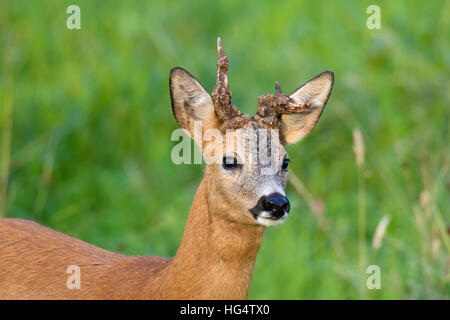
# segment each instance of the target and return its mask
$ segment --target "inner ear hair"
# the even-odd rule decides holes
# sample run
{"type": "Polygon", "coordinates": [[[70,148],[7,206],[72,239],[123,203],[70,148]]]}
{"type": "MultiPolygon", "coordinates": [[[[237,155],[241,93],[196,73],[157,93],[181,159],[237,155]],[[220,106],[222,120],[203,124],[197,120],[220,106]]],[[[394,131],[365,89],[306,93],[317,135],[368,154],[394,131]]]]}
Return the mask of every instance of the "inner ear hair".
{"type": "Polygon", "coordinates": [[[289,97],[298,104],[305,104],[310,106],[307,110],[297,113],[281,114],[281,140],[284,145],[295,143],[299,141],[310,132],[316,125],[322,113],[332,91],[334,80],[334,74],[330,71],[325,71],[312,79],[294,91],[289,97]]]}
{"type": "Polygon", "coordinates": [[[325,107],[331,93],[333,87],[334,81],[334,73],[330,71],[325,71],[310,80],[306,83],[295,90],[289,97],[299,104],[308,104],[312,106],[316,106],[325,107]]]}
{"type": "Polygon", "coordinates": [[[194,121],[201,121],[203,130],[205,130],[218,127],[216,115],[211,97],[197,80],[188,72],[181,68],[177,67],[171,69],[170,76],[170,90],[173,114],[179,126],[187,131],[191,137],[193,137],[194,121]]]}

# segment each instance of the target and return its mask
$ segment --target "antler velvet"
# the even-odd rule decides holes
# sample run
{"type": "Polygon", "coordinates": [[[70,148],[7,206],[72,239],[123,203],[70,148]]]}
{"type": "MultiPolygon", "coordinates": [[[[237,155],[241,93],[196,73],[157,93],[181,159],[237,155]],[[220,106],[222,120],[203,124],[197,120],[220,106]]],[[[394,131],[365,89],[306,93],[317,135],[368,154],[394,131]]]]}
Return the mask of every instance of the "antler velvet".
{"type": "MultiPolygon", "coordinates": [[[[218,58],[217,67],[217,77],[216,84],[211,95],[213,102],[216,114],[219,120],[221,132],[227,129],[235,129],[243,127],[251,118],[247,115],[241,113],[231,101],[232,96],[231,92],[228,88],[228,78],[227,74],[229,67],[229,62],[220,42],[220,36],[217,41],[218,58]]],[[[281,114],[299,113],[307,111],[312,106],[308,104],[298,104],[290,97],[282,93],[280,85],[277,81],[275,84],[276,91],[274,95],[270,94],[266,94],[259,97],[257,108],[257,114],[253,116],[253,120],[255,120],[264,126],[274,129],[280,129],[280,118],[281,114]]]]}
{"type": "Polygon", "coordinates": [[[211,94],[216,114],[220,123],[220,129],[223,131],[227,129],[236,129],[241,127],[250,119],[248,115],[241,113],[234,105],[231,101],[232,95],[228,88],[228,79],[227,74],[229,66],[228,58],[222,48],[220,38],[218,38],[217,43],[218,54],[217,71],[217,77],[216,84],[211,94]]]}

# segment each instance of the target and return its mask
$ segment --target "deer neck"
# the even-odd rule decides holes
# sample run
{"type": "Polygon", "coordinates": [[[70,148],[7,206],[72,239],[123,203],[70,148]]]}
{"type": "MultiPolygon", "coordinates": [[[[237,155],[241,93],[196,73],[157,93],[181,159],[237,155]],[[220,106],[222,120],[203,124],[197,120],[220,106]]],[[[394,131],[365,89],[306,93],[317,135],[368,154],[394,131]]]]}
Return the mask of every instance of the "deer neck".
{"type": "Polygon", "coordinates": [[[198,299],[247,299],[255,261],[263,237],[264,227],[253,225],[247,225],[231,222],[224,217],[218,210],[226,210],[225,203],[221,207],[217,205],[217,199],[209,199],[208,195],[215,194],[204,178],[195,195],[180,245],[174,258],[166,270],[161,291],[163,298],[198,299]]]}

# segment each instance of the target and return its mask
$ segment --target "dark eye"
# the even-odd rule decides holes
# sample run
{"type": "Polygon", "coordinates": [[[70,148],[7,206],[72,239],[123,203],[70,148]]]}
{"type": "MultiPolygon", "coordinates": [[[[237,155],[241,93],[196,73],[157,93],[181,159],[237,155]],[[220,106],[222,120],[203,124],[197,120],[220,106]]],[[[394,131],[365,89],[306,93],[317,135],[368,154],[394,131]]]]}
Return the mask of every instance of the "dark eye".
{"type": "Polygon", "coordinates": [[[282,165],[282,170],[285,171],[287,170],[288,166],[288,165],[290,161],[289,159],[284,159],[282,165]]]}
{"type": "Polygon", "coordinates": [[[236,158],[234,157],[223,157],[223,168],[227,170],[232,170],[237,168],[238,167],[238,163],[236,158]]]}

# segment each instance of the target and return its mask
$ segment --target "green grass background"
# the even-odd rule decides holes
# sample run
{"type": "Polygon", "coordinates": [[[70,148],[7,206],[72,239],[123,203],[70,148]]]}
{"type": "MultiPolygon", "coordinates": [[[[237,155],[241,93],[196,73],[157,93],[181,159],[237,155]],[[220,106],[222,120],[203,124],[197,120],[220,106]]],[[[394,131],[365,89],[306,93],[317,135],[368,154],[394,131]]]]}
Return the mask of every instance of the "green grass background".
{"type": "Polygon", "coordinates": [[[327,107],[316,129],[299,144],[287,147],[292,161],[290,167],[307,189],[299,192],[290,184],[287,191],[292,205],[290,217],[282,226],[268,229],[257,260],[249,297],[255,299],[411,299],[448,299],[450,295],[449,256],[450,244],[446,229],[450,224],[448,160],[449,156],[448,130],[450,97],[450,1],[224,1],[15,1],[0,1],[0,215],[32,219],[60,231],[107,249],[128,254],[172,256],[176,252],[193,196],[202,176],[202,165],[174,165],[171,160],[171,132],[177,127],[171,112],[168,84],[169,69],[174,66],[186,67],[210,91],[215,83],[216,38],[220,35],[231,64],[229,79],[234,102],[244,112],[254,114],[258,95],[274,92],[274,82],[279,80],[285,92],[289,92],[324,70],[335,71],[335,86],[327,107]],[[354,156],[352,131],[360,128],[366,149],[364,165],[358,169],[354,156]],[[379,265],[381,272],[381,290],[370,290],[365,287],[366,265],[379,265]],[[81,6],[81,30],[68,30],[66,9],[71,3],[81,6]],[[368,30],[366,7],[377,3],[381,10],[381,30],[368,30]],[[379,250],[372,246],[375,229],[383,216],[388,216],[390,220],[379,250]],[[322,203],[323,211],[313,209],[322,203]]]}

